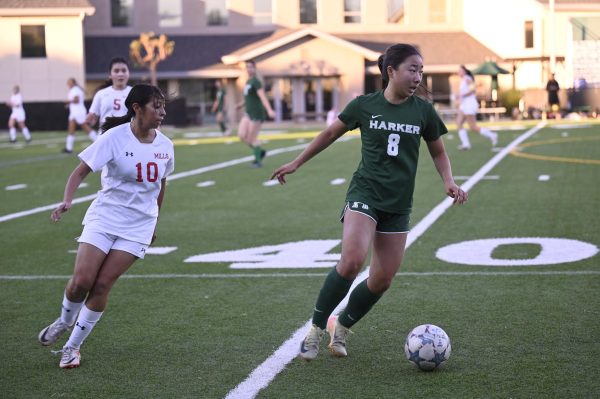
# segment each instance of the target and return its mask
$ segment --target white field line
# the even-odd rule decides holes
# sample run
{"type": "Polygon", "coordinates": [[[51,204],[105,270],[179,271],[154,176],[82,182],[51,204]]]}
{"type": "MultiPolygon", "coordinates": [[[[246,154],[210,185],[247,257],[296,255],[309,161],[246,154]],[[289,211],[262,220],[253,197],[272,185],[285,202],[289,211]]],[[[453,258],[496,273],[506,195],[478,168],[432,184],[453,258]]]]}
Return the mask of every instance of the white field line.
{"type": "MultiPolygon", "coordinates": [[[[168,177],[168,181],[173,181],[179,179],[204,173],[244,163],[251,162],[255,158],[252,156],[247,156],[245,157],[231,160],[184,172],[176,173],[168,177]]],[[[56,208],[61,203],[56,203],[39,207],[28,210],[0,216],[0,223],[19,218],[42,212],[50,211],[56,208]]],[[[308,144],[294,145],[295,146],[281,148],[268,151],[268,155],[275,155],[287,152],[297,151],[304,148],[309,145],[308,144]]],[[[93,194],[87,196],[74,199],[72,204],[77,204],[90,201],[96,198],[97,194],[93,194]]]]}
{"type": "MultiPolygon", "coordinates": [[[[155,279],[231,279],[259,278],[261,279],[270,278],[304,278],[317,277],[321,278],[327,276],[328,272],[314,273],[273,273],[219,274],[212,274],[208,273],[200,274],[123,274],[120,279],[142,280],[155,279]]],[[[520,276],[577,276],[600,275],[600,270],[584,270],[580,271],[566,270],[559,271],[507,271],[503,272],[491,271],[457,272],[400,272],[395,276],[425,277],[438,276],[457,277],[520,276]]],[[[73,275],[0,275],[0,281],[37,281],[60,280],[68,280],[73,275]]]]}
{"type": "MultiPolygon", "coordinates": [[[[306,330],[310,325],[310,319],[286,341],[274,353],[255,369],[251,373],[245,380],[228,393],[225,399],[253,399],[263,389],[297,356],[300,343],[306,330]]],[[[499,152],[463,184],[462,188],[467,191],[486,176],[497,164],[522,142],[532,136],[544,126],[546,122],[541,122],[533,128],[525,132],[514,140],[506,147],[499,152]]],[[[410,232],[407,239],[406,248],[416,241],[438,219],[452,206],[452,198],[448,197],[439,204],[422,219],[410,232]]],[[[368,277],[369,268],[365,268],[356,278],[350,291],[334,311],[335,314],[345,307],[352,290],[356,285],[368,277]]]]}

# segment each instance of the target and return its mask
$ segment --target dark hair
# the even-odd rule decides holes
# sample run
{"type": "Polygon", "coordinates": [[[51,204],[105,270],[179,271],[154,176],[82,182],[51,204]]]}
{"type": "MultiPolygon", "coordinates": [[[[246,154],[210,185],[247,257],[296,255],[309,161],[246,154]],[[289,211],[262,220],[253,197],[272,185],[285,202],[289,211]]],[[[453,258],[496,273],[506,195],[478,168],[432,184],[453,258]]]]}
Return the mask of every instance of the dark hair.
{"type": "MultiPolygon", "coordinates": [[[[121,57],[113,57],[110,62],[109,65],[108,71],[111,72],[114,64],[121,63],[126,65],[129,70],[129,64],[127,60],[121,57]]],[[[112,79],[108,78],[104,82],[96,91],[98,91],[107,87],[109,87],[113,85],[112,79]]]]}
{"type": "Polygon", "coordinates": [[[148,103],[156,99],[165,101],[165,97],[159,88],[155,86],[147,84],[138,84],[133,86],[126,99],[125,100],[125,106],[127,109],[126,115],[115,117],[107,117],[104,123],[102,124],[101,129],[103,133],[112,128],[131,121],[131,120],[135,115],[133,108],[133,104],[136,103],[143,107],[148,103]]]}
{"type": "Polygon", "coordinates": [[[256,64],[255,60],[251,59],[244,62],[247,64],[253,64],[251,65],[256,66],[256,64]]]}
{"type": "Polygon", "coordinates": [[[460,68],[463,69],[464,72],[473,80],[474,80],[474,77],[472,73],[469,69],[465,68],[467,67],[463,65],[460,65],[460,68]]]}
{"type": "Polygon", "coordinates": [[[421,53],[414,46],[407,44],[396,44],[387,48],[384,54],[381,55],[378,60],[378,66],[380,70],[382,78],[382,85],[385,90],[389,81],[389,77],[387,71],[387,66],[392,66],[393,69],[397,69],[399,65],[403,63],[409,56],[416,55],[422,57],[421,53]]]}

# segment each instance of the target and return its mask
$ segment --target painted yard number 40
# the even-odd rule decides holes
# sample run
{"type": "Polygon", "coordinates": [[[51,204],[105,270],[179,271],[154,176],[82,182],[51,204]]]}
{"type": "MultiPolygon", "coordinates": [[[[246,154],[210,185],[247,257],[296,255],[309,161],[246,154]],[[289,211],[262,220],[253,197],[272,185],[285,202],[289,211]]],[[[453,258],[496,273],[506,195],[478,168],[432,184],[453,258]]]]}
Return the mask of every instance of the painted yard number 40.
{"type": "MultiPolygon", "coordinates": [[[[469,241],[453,244],[440,248],[435,255],[445,262],[478,266],[539,266],[575,262],[595,256],[598,252],[598,248],[594,245],[577,240],[557,238],[526,237],[522,238],[497,238],[469,241]],[[528,259],[499,259],[492,256],[494,249],[500,245],[529,244],[539,245],[541,251],[535,257],[528,259]]],[[[262,246],[251,248],[195,255],[183,260],[187,263],[231,263],[229,267],[233,269],[305,268],[326,268],[334,266],[340,258],[340,254],[328,252],[340,244],[340,240],[307,240],[274,245],[262,246]]]]}

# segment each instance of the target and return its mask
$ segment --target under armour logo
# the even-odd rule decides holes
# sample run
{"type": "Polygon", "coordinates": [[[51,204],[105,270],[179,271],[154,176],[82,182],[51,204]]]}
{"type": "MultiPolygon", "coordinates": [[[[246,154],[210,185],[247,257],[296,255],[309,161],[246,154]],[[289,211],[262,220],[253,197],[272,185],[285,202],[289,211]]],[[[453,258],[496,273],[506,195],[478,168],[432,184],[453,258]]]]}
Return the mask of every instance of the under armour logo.
{"type": "Polygon", "coordinates": [[[129,156],[133,157],[134,156],[133,152],[126,152],[126,156],[129,156]]]}
{"type": "Polygon", "coordinates": [[[81,325],[77,322],[76,321],[76,326],[80,328],[82,331],[85,330],[86,327],[81,325]]]}
{"type": "Polygon", "coordinates": [[[146,250],[145,248],[141,248],[140,250],[143,254],[144,252],[145,254],[146,250]]]}

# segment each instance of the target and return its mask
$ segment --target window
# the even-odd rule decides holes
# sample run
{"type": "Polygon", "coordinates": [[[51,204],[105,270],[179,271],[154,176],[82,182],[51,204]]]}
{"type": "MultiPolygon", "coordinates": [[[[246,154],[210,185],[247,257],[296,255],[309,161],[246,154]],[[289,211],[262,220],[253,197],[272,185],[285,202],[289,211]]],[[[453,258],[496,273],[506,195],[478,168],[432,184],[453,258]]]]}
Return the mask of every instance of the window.
{"type": "Polygon", "coordinates": [[[111,25],[114,27],[123,27],[132,26],[133,20],[133,0],[111,0],[111,25]]]}
{"type": "Polygon", "coordinates": [[[272,0],[254,0],[254,8],[253,23],[256,25],[272,25],[272,0]]]}
{"type": "Polygon", "coordinates": [[[394,23],[403,22],[404,18],[404,0],[387,0],[388,16],[388,23],[394,23]]]}
{"type": "Polygon", "coordinates": [[[182,0],[158,0],[158,5],[159,27],[177,27],[182,25],[182,0]]]}
{"type": "Polygon", "coordinates": [[[25,26],[21,26],[21,58],[46,58],[45,32],[45,25],[37,25],[25,26]]]}
{"type": "Polygon", "coordinates": [[[533,21],[525,21],[525,48],[533,48],[534,46],[534,40],[533,25],[533,21]]]}
{"type": "Polygon", "coordinates": [[[205,13],[208,26],[220,26],[228,24],[228,11],[227,4],[226,0],[204,0],[205,6],[205,13]]]}
{"type": "Polygon", "coordinates": [[[300,0],[300,24],[313,24],[317,23],[317,15],[316,0],[300,0]]]}
{"type": "Polygon", "coordinates": [[[344,23],[361,23],[361,0],[344,0],[344,23]]]}
{"type": "Polygon", "coordinates": [[[429,0],[429,23],[443,23],[447,22],[446,0],[429,0]]]}

